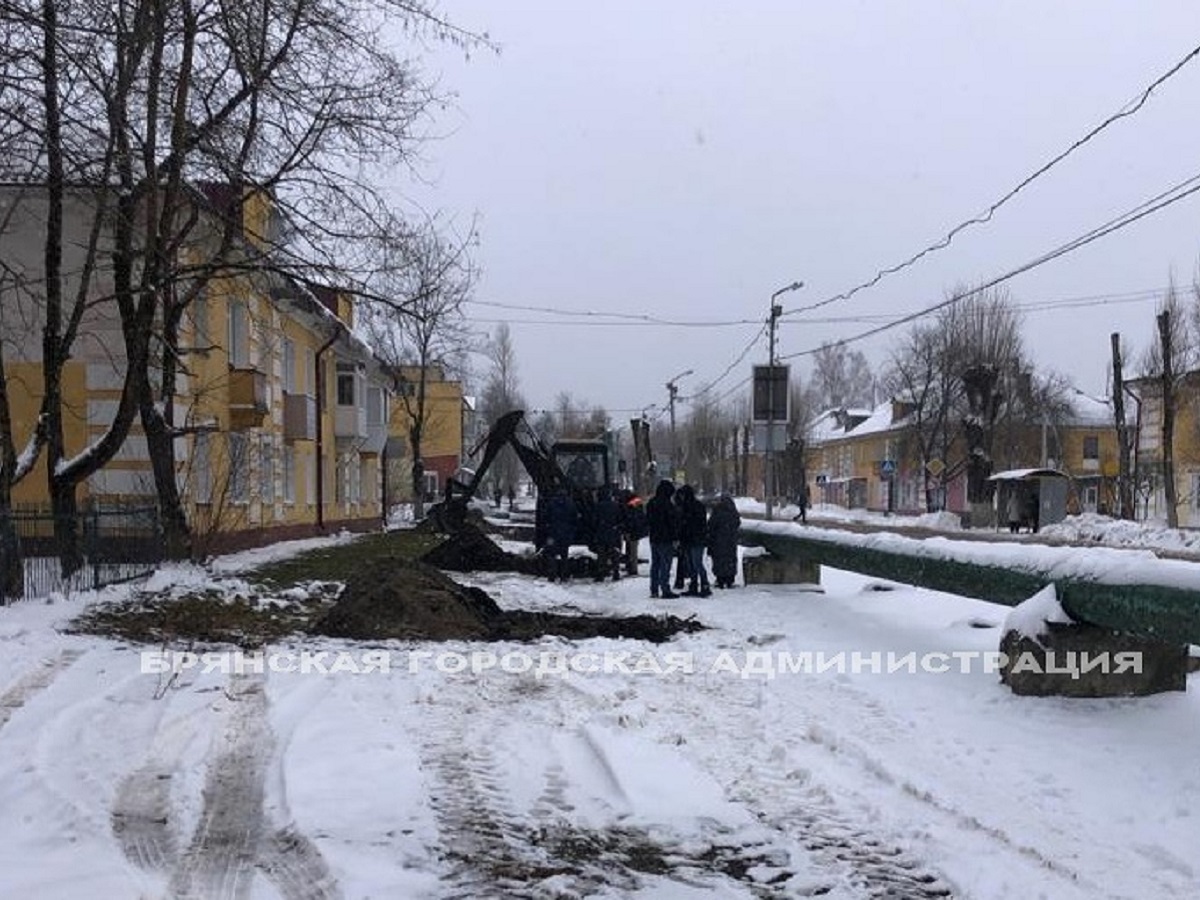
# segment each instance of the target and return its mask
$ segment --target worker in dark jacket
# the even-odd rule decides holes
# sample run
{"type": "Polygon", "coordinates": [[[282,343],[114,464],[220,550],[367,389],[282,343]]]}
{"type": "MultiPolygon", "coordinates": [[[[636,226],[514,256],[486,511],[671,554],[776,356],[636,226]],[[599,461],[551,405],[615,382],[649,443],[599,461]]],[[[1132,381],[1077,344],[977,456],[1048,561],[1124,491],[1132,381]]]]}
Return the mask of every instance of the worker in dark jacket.
{"type": "Polygon", "coordinates": [[[547,507],[547,523],[546,554],[549,560],[549,576],[551,581],[559,580],[563,582],[569,581],[569,550],[575,536],[578,522],[578,509],[565,487],[560,486],[555,489],[547,507]]]}
{"type": "Polygon", "coordinates": [[[688,595],[706,597],[711,595],[708,575],[703,558],[707,542],[708,514],[705,505],[696,497],[694,489],[691,485],[685,483],[677,492],[681,515],[680,543],[687,561],[688,595]]]}
{"type": "Polygon", "coordinates": [[[738,534],[740,527],[740,516],[730,494],[723,493],[718,500],[710,516],[708,526],[708,548],[712,561],[713,574],[716,587],[720,589],[733,587],[737,571],[738,553],[738,534]]]}
{"type": "Polygon", "coordinates": [[[620,496],[622,511],[622,522],[621,529],[624,542],[624,561],[626,574],[632,576],[638,575],[639,547],[641,539],[647,536],[646,511],[642,498],[630,490],[623,490],[620,496]]]}
{"type": "Polygon", "coordinates": [[[613,581],[620,580],[622,509],[614,497],[611,487],[603,486],[598,490],[594,510],[595,524],[591,549],[596,556],[594,581],[599,582],[603,581],[606,575],[611,575],[613,581]]]}
{"type": "MultiPolygon", "coordinates": [[[[676,592],[683,592],[685,583],[692,575],[691,561],[685,544],[680,540],[677,545],[676,552],[676,563],[674,581],[674,588],[676,592]]],[[[677,522],[677,529],[682,530],[684,514],[684,497],[681,488],[676,490],[673,498],[675,515],[677,522]]]]}
{"type": "Polygon", "coordinates": [[[646,520],[651,552],[650,578],[651,584],[651,597],[673,598],[679,596],[670,590],[671,563],[675,553],[678,540],[678,523],[672,498],[675,492],[674,484],[670,480],[664,479],[659,482],[654,495],[646,505],[646,520]]]}

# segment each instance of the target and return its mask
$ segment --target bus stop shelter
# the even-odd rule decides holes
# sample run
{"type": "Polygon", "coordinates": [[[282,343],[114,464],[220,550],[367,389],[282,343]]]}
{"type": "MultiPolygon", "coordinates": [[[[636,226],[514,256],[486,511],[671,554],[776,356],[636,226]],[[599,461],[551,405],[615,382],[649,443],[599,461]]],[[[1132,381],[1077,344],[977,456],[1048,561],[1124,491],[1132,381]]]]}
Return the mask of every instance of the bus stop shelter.
{"type": "Polygon", "coordinates": [[[1002,471],[992,475],[988,480],[996,484],[995,500],[998,525],[1010,495],[1015,491],[1019,499],[1021,512],[1021,527],[1036,531],[1042,526],[1062,521],[1066,516],[1067,499],[1070,479],[1064,472],[1050,468],[1027,468],[1002,471]]]}

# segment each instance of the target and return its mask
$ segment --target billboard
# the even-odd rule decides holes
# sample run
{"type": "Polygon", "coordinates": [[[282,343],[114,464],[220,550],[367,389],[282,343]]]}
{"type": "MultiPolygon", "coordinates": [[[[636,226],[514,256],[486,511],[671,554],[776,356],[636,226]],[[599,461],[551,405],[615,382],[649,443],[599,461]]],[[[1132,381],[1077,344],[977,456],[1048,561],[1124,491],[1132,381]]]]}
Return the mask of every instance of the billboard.
{"type": "Polygon", "coordinates": [[[789,422],[789,366],[783,365],[767,366],[753,366],[753,410],[752,419],[753,423],[789,422]]]}

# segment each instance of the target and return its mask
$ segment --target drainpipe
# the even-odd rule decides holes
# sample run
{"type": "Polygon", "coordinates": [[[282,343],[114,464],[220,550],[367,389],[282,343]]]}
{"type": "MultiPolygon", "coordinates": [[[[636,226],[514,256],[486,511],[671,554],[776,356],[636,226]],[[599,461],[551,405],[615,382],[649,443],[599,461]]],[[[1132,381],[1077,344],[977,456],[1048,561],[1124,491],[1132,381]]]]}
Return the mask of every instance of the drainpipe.
{"type": "Polygon", "coordinates": [[[323,455],[324,449],[323,428],[324,398],[327,385],[327,378],[323,377],[322,364],[322,356],[331,348],[341,333],[341,327],[337,326],[328,341],[318,349],[315,355],[315,362],[317,386],[315,401],[315,409],[317,425],[316,438],[316,486],[316,529],[323,533],[325,529],[324,512],[324,476],[323,455]]]}

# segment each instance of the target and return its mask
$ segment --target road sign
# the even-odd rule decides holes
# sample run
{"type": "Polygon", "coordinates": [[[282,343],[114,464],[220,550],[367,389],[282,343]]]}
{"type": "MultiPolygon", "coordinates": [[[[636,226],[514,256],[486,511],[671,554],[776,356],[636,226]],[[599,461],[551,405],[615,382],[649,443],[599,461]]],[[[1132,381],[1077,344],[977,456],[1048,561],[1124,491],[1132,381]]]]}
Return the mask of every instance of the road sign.
{"type": "Polygon", "coordinates": [[[889,459],[885,459],[880,462],[880,473],[882,479],[889,480],[894,477],[896,470],[896,461],[889,459]]]}
{"type": "Polygon", "coordinates": [[[789,365],[764,366],[753,366],[752,417],[754,423],[780,422],[785,423],[790,422],[789,391],[789,365]]]}

